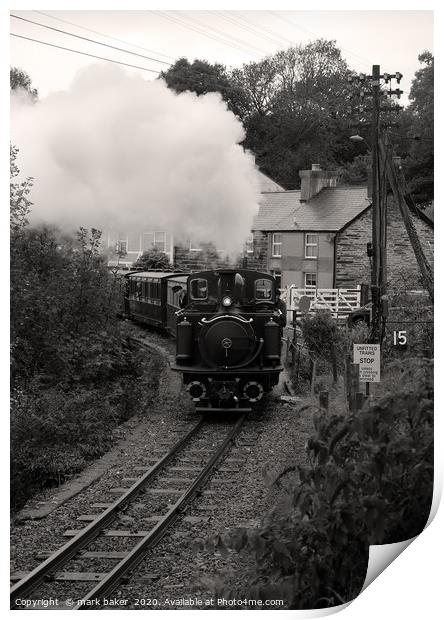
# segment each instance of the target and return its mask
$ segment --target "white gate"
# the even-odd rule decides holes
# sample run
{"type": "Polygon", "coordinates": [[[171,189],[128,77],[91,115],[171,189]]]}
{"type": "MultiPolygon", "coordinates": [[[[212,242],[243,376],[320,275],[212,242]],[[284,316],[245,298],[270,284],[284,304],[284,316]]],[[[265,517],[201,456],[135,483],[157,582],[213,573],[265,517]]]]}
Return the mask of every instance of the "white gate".
{"type": "Polygon", "coordinates": [[[293,285],[289,285],[284,290],[281,297],[286,303],[289,314],[295,311],[299,311],[299,302],[302,296],[308,297],[311,301],[309,313],[324,309],[329,311],[334,318],[343,319],[347,317],[349,313],[360,307],[360,299],[361,291],[360,286],[352,289],[333,288],[329,289],[321,288],[297,288],[293,285]]]}

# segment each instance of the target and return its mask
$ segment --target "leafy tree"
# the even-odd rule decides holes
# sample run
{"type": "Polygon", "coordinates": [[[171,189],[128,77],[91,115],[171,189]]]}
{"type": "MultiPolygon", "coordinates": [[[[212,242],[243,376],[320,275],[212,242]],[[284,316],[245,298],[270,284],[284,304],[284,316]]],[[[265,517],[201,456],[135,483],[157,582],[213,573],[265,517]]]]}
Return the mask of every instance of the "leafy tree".
{"type": "Polygon", "coordinates": [[[19,149],[10,143],[10,230],[12,236],[24,228],[28,222],[27,217],[32,203],[27,197],[32,189],[33,179],[29,177],[19,184],[14,180],[19,174],[19,170],[16,161],[19,149]]]}
{"type": "Polygon", "coordinates": [[[260,62],[248,64],[232,73],[232,79],[247,93],[243,119],[248,134],[244,145],[255,153],[260,167],[287,188],[298,188],[300,183],[298,170],[309,168],[313,162],[319,163],[324,167],[336,167],[340,162],[352,160],[356,153],[348,141],[349,136],[346,94],[349,88],[347,80],[349,69],[334,41],[320,39],[309,44],[296,46],[280,52],[260,62]]]}
{"type": "Polygon", "coordinates": [[[409,97],[411,103],[408,109],[411,120],[409,132],[410,142],[410,149],[405,165],[405,172],[408,183],[408,188],[415,200],[419,203],[426,203],[433,200],[434,139],[434,58],[430,52],[426,51],[419,55],[418,59],[422,66],[415,74],[409,97]]]}
{"type": "Polygon", "coordinates": [[[168,87],[179,93],[190,91],[200,95],[206,94],[212,92],[218,92],[227,103],[229,108],[235,113],[239,115],[241,109],[240,104],[243,94],[231,80],[224,65],[218,63],[212,64],[204,60],[195,60],[191,63],[185,58],[181,58],[166,71],[160,73],[159,78],[165,80],[168,87]]]}
{"type": "Polygon", "coordinates": [[[166,270],[171,269],[171,265],[169,262],[168,256],[163,252],[160,251],[155,248],[145,251],[139,259],[135,262],[134,267],[136,269],[150,270],[151,269],[161,269],[166,270]]]}
{"type": "Polygon", "coordinates": [[[350,185],[363,184],[367,182],[369,175],[369,169],[371,166],[371,158],[369,154],[358,155],[350,162],[343,165],[340,171],[341,175],[341,183],[350,185]]]}
{"type": "Polygon", "coordinates": [[[31,95],[32,99],[37,99],[38,95],[37,89],[33,88],[31,83],[31,79],[29,75],[23,70],[19,68],[15,67],[10,67],[10,90],[16,90],[21,88],[31,95]]]}

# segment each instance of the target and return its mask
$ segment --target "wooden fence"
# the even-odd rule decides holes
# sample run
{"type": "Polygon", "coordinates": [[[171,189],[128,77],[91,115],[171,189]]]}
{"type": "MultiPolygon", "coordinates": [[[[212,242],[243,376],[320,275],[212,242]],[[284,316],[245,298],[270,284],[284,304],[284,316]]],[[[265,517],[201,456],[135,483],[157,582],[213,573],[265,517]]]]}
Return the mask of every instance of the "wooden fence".
{"type": "Polygon", "coordinates": [[[307,297],[311,300],[309,313],[313,313],[317,310],[324,309],[329,310],[334,319],[346,319],[349,313],[360,307],[361,303],[361,289],[359,285],[357,288],[352,289],[332,288],[328,289],[314,288],[297,288],[292,284],[282,291],[281,297],[287,305],[288,319],[290,322],[294,311],[300,312],[299,303],[302,297],[307,297]]]}

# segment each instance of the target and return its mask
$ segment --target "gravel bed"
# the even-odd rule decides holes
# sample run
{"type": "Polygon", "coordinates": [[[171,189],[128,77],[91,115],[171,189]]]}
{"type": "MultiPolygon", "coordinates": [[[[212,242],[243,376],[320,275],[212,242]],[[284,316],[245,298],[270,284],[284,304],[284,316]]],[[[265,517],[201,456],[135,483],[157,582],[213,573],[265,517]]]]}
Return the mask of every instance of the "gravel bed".
{"type": "Polygon", "coordinates": [[[289,463],[307,464],[304,446],[313,429],[309,408],[296,415],[294,406],[285,405],[276,400],[271,400],[263,414],[255,413],[251,414],[241,434],[205,487],[211,494],[201,493],[186,510],[186,516],[200,517],[205,519],[195,523],[178,522],[132,575],[129,583],[117,589],[115,596],[126,601],[125,607],[132,609],[190,609],[190,601],[202,600],[202,605],[194,603],[193,608],[208,609],[205,602],[211,599],[213,593],[208,581],[218,574],[232,574],[231,581],[238,586],[244,582],[246,593],[248,583],[245,568],[246,558],[236,553],[231,553],[225,556],[200,550],[200,542],[207,538],[241,526],[255,527],[259,525],[261,517],[281,500],[281,493],[266,481],[274,478],[289,463]],[[158,577],[152,580],[145,577],[154,574],[158,577]]]}

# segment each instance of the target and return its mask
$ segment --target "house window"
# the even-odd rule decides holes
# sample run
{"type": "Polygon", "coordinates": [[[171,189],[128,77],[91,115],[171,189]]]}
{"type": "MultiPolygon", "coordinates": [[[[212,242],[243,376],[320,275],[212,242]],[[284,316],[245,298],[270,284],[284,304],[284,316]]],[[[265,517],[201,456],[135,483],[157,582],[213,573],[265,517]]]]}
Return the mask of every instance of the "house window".
{"type": "Polygon", "coordinates": [[[201,252],[202,250],[202,248],[196,246],[199,245],[191,240],[189,242],[189,251],[197,252],[201,252]]]}
{"type": "Polygon", "coordinates": [[[315,234],[306,233],[305,238],[305,258],[317,258],[318,252],[318,236],[315,234]]]}
{"type": "Polygon", "coordinates": [[[280,289],[282,288],[282,276],[281,271],[273,271],[272,274],[276,281],[277,288],[280,289]]]}
{"type": "Polygon", "coordinates": [[[117,243],[116,248],[116,252],[120,255],[126,255],[128,250],[128,242],[125,238],[125,240],[119,240],[117,243]]]}
{"type": "Polygon", "coordinates": [[[164,232],[155,232],[154,234],[154,238],[153,245],[158,251],[166,253],[166,233],[164,232]]]}
{"type": "Polygon", "coordinates": [[[281,257],[282,255],[282,234],[280,233],[273,233],[272,238],[272,256],[275,257],[281,257]]]}
{"type": "Polygon", "coordinates": [[[253,254],[254,240],[253,234],[250,234],[245,243],[245,247],[247,254],[253,254]]]}
{"type": "Polygon", "coordinates": [[[315,273],[305,273],[304,276],[305,283],[305,287],[306,289],[315,288],[317,287],[317,274],[315,273]]]}

